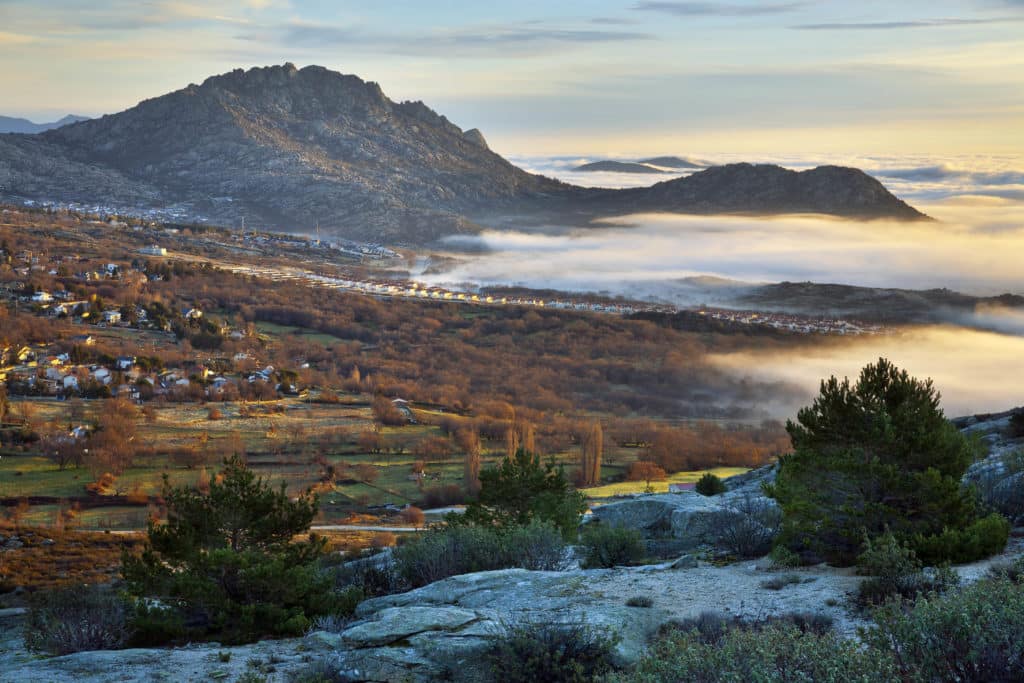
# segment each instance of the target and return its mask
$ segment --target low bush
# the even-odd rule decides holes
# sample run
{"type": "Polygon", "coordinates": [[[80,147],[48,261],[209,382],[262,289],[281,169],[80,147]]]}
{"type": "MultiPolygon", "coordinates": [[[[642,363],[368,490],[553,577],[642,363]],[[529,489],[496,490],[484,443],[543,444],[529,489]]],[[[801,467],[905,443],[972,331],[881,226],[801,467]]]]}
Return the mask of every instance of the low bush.
{"type": "Polygon", "coordinates": [[[558,570],[564,568],[566,546],[559,531],[549,524],[534,522],[524,527],[492,528],[477,526],[452,526],[425,532],[412,541],[397,547],[394,552],[394,569],[399,581],[411,587],[421,586],[459,574],[515,567],[533,570],[558,570]]]}
{"type": "Polygon", "coordinates": [[[618,639],[581,622],[567,624],[524,622],[508,627],[504,637],[496,639],[494,645],[483,655],[496,679],[508,683],[588,683],[614,670],[614,648],[618,639]]]}
{"type": "Polygon", "coordinates": [[[1004,579],[1012,581],[1024,581],[1024,556],[1020,556],[1014,561],[1004,561],[992,564],[989,569],[986,576],[991,579],[1004,579]]]}
{"type": "Polygon", "coordinates": [[[731,503],[727,509],[719,514],[716,521],[717,529],[717,543],[732,554],[740,558],[751,558],[763,556],[769,552],[782,524],[782,512],[772,501],[760,497],[746,495],[731,503]]]}
{"type": "Polygon", "coordinates": [[[717,476],[710,472],[706,472],[697,482],[695,486],[695,491],[704,496],[712,496],[724,493],[727,489],[725,483],[717,476]]]}
{"type": "Polygon", "coordinates": [[[592,523],[585,526],[581,536],[581,541],[585,551],[585,557],[582,564],[583,568],[610,568],[616,566],[634,564],[645,557],[645,548],[639,532],[635,529],[592,523]]]}
{"type": "Polygon", "coordinates": [[[654,601],[650,596],[634,596],[626,600],[625,604],[629,607],[648,608],[653,607],[654,601]]]}
{"type": "Polygon", "coordinates": [[[1002,456],[999,465],[983,472],[975,484],[983,508],[1002,514],[1009,520],[1019,523],[1024,522],[1024,452],[1017,452],[1002,456]]]}
{"type": "Polygon", "coordinates": [[[930,596],[919,599],[911,606],[894,602],[876,610],[874,616],[875,626],[861,635],[874,652],[891,654],[898,674],[891,679],[917,683],[929,683],[936,681],[1024,681],[1024,584],[1004,579],[981,581],[946,596],[930,596]]]}
{"type": "Polygon", "coordinates": [[[346,669],[338,656],[330,656],[307,665],[301,669],[290,674],[287,679],[288,683],[352,683],[361,680],[356,672],[351,672],[346,669]]]}
{"type": "Polygon", "coordinates": [[[358,589],[359,593],[365,598],[375,597],[394,593],[399,590],[398,578],[390,562],[376,562],[364,560],[360,560],[333,566],[325,570],[333,577],[336,590],[351,590],[358,589]]]}
{"type": "Polygon", "coordinates": [[[30,651],[59,656],[87,650],[106,650],[124,647],[130,635],[126,605],[122,598],[107,587],[88,586],[36,593],[30,599],[24,627],[24,644],[30,651]]]}
{"type": "Polygon", "coordinates": [[[730,630],[759,630],[772,626],[792,627],[803,633],[811,633],[822,635],[830,633],[833,628],[833,618],[825,614],[813,612],[791,612],[756,620],[745,620],[736,616],[728,616],[715,612],[703,612],[696,617],[682,620],[671,620],[659,629],[659,635],[663,637],[677,633],[689,633],[696,634],[700,641],[706,644],[715,644],[722,640],[730,630]]]}
{"type": "Polygon", "coordinates": [[[945,529],[942,533],[928,536],[916,535],[911,541],[919,558],[926,564],[937,564],[946,561],[957,564],[970,562],[996,554],[1002,551],[1006,545],[1010,530],[1010,523],[1000,513],[994,513],[979,519],[962,529],[945,529]]]}
{"type": "Polygon", "coordinates": [[[161,605],[140,600],[136,604],[130,615],[131,633],[129,645],[133,647],[156,647],[185,640],[187,632],[183,611],[170,606],[161,605]]]}
{"type": "Polygon", "coordinates": [[[858,586],[857,602],[863,606],[881,604],[893,598],[907,598],[912,599],[929,592],[942,593],[959,583],[959,576],[949,568],[940,568],[928,573],[923,571],[921,563],[909,545],[902,544],[889,532],[876,539],[865,538],[865,549],[858,559],[858,572],[870,576],[858,586]]]}
{"type": "Polygon", "coordinates": [[[1024,411],[1018,411],[1011,416],[1009,422],[1009,435],[1013,438],[1019,438],[1024,437],[1024,411]]]}
{"type": "Polygon", "coordinates": [[[429,488],[423,491],[423,498],[419,506],[423,509],[429,509],[447,507],[464,503],[466,498],[466,493],[461,487],[455,484],[449,484],[447,485],[429,488]]]}
{"type": "Polygon", "coordinates": [[[778,591],[790,585],[796,585],[804,582],[804,580],[800,575],[794,574],[788,574],[780,576],[772,577],[761,582],[760,586],[765,589],[778,591]]]}
{"type": "Polygon", "coordinates": [[[812,681],[819,683],[875,682],[893,680],[894,666],[890,658],[863,650],[855,641],[844,639],[830,632],[821,633],[811,629],[803,630],[792,624],[774,623],[757,628],[722,628],[712,637],[695,629],[671,632],[656,643],[631,672],[610,677],[613,682],[654,683],[684,681],[691,683],[706,683],[752,681],[763,683],[780,683],[792,681],[812,681]]]}

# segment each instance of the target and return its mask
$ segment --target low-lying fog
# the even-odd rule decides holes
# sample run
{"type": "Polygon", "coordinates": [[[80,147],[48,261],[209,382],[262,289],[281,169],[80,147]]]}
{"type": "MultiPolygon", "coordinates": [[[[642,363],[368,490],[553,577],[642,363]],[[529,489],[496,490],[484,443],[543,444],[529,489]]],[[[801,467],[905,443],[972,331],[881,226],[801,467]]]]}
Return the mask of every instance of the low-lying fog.
{"type": "Polygon", "coordinates": [[[942,406],[949,417],[988,412],[999,412],[1024,404],[1024,338],[961,328],[930,326],[908,329],[891,336],[864,337],[853,340],[835,340],[812,347],[804,347],[780,353],[770,353],[757,351],[723,354],[712,357],[712,362],[741,377],[764,381],[783,381],[806,389],[805,399],[795,404],[780,403],[761,407],[775,418],[793,417],[797,409],[811,400],[818,390],[820,380],[831,375],[855,377],[863,366],[883,356],[918,378],[931,377],[942,395],[942,406]]]}
{"type": "Polygon", "coordinates": [[[917,289],[946,288],[975,294],[1024,293],[1024,270],[1020,264],[1024,248],[1024,203],[993,197],[958,197],[919,207],[940,222],[903,223],[882,221],[862,222],[803,216],[769,218],[639,215],[615,220],[633,227],[610,227],[546,233],[488,231],[478,236],[457,236],[447,243],[454,249],[479,250],[445,273],[417,277],[433,284],[506,284],[577,291],[602,291],[638,298],[653,298],[684,305],[707,301],[680,279],[698,276],[715,276],[745,283],[799,281],[917,289]]]}

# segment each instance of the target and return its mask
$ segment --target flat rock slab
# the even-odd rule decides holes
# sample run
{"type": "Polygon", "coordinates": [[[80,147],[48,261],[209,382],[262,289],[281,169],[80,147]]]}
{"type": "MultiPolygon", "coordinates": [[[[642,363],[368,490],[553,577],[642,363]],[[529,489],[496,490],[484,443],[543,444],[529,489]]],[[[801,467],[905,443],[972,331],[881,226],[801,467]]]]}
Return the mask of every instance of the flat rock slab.
{"type": "Polygon", "coordinates": [[[374,614],[372,618],[348,628],[341,634],[343,643],[349,647],[360,648],[381,646],[404,640],[414,635],[430,631],[455,631],[479,619],[477,612],[456,607],[407,606],[400,608],[385,608],[374,614]]]}

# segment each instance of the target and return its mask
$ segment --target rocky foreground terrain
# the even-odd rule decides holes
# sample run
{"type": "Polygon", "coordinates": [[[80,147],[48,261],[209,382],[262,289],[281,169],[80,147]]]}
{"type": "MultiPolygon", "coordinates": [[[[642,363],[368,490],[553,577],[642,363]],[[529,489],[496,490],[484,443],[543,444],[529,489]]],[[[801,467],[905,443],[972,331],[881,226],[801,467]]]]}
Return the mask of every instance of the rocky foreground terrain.
{"type": "Polygon", "coordinates": [[[0,198],[46,200],[143,209],[174,206],[185,215],[237,226],[244,215],[248,226],[310,233],[318,223],[325,233],[378,242],[427,243],[439,237],[507,223],[587,222],[595,218],[645,211],[673,211],[702,214],[815,212],[847,217],[916,220],[925,216],[890,194],[880,182],[856,169],[825,167],[799,173],[774,166],[739,164],[713,168],[689,176],[634,190],[588,190],[522,171],[491,150],[479,129],[463,130],[420,102],[393,102],[373,83],[315,66],[300,68],[289,64],[224,74],[141,103],[129,110],[33,135],[0,135],[0,198]]]}
{"type": "MultiPolygon", "coordinates": [[[[773,505],[759,493],[761,482],[771,480],[775,470],[770,466],[727,480],[728,492],[711,498],[692,493],[635,496],[594,509],[595,516],[609,523],[624,524],[641,530],[650,545],[677,550],[677,559],[640,567],[542,572],[510,569],[457,576],[405,593],[366,600],[359,606],[355,620],[331,630],[313,631],[304,638],[269,641],[234,648],[207,643],[172,649],[140,649],[81,653],[42,660],[25,652],[17,628],[19,610],[0,610],[0,681],[29,683],[74,680],[85,683],[236,680],[248,673],[257,673],[270,681],[286,681],[288,674],[326,658],[339,662],[355,681],[441,681],[455,672],[468,677],[481,665],[475,653],[491,639],[501,637],[507,625],[523,620],[541,623],[587,623],[620,634],[617,655],[623,663],[635,661],[662,624],[711,611],[753,620],[797,611],[819,613],[831,617],[838,632],[855,638],[857,627],[868,624],[863,614],[850,608],[849,598],[862,579],[851,568],[837,569],[823,565],[795,570],[774,568],[766,558],[723,565],[708,560],[717,556],[709,529],[722,512],[741,502],[773,505]],[[797,575],[801,581],[774,591],[762,585],[765,580],[783,575],[797,575]],[[626,606],[627,599],[650,598],[651,607],[626,606]]],[[[988,445],[990,456],[972,466],[965,478],[972,483],[1024,489],[1024,472],[1007,473],[1005,457],[1024,448],[1024,440],[1007,436],[1011,412],[955,420],[959,428],[988,445]]],[[[964,583],[979,579],[992,564],[1024,553],[1020,519],[1017,530],[1003,555],[955,568],[964,583]]]]}

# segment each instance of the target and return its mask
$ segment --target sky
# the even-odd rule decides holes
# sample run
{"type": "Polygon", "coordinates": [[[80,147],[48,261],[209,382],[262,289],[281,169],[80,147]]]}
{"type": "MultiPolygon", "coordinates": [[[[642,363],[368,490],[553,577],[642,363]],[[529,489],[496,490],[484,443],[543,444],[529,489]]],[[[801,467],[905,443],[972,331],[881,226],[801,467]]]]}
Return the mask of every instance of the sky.
{"type": "Polygon", "coordinates": [[[422,100],[464,128],[480,127],[493,148],[506,155],[764,154],[795,153],[807,156],[880,153],[938,155],[1024,155],[1024,0],[831,0],[695,2],[638,0],[493,0],[385,0],[373,3],[317,0],[149,0],[0,0],[0,114],[47,121],[71,113],[94,116],[114,112],[233,68],[285,63],[316,64],[378,82],[393,100],[422,100]]]}

